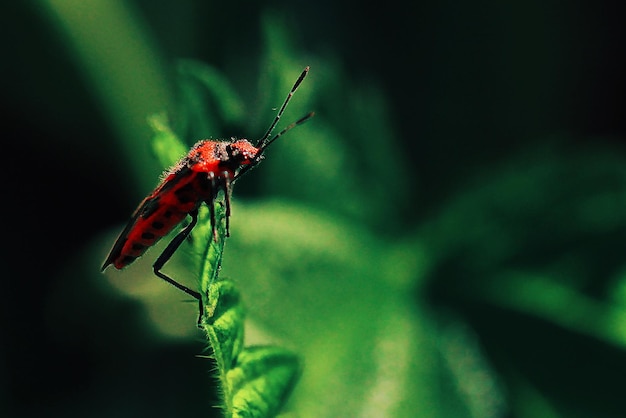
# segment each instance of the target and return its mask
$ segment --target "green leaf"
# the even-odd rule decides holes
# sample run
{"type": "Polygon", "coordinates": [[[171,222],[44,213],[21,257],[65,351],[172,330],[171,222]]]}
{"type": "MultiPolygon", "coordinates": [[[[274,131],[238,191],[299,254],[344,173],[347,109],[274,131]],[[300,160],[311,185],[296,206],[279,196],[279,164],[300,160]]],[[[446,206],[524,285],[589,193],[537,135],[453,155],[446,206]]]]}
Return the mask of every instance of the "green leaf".
{"type": "MultiPolygon", "coordinates": [[[[236,362],[243,345],[244,329],[244,311],[241,305],[239,293],[232,281],[219,280],[210,284],[202,295],[206,298],[204,302],[205,309],[202,324],[205,330],[214,354],[223,388],[228,388],[226,374],[236,362]]],[[[225,391],[225,399],[228,404],[231,397],[230,391],[225,391]]]]}
{"type": "Polygon", "coordinates": [[[238,356],[236,365],[228,371],[227,376],[228,391],[232,397],[232,417],[274,417],[279,413],[292,390],[300,374],[299,360],[294,354],[281,348],[268,346],[258,346],[244,349],[238,356]]]}
{"type": "Polygon", "coordinates": [[[151,143],[154,152],[162,166],[169,167],[173,165],[188,152],[188,148],[184,143],[173,131],[170,127],[167,115],[164,113],[152,114],[148,119],[148,122],[153,131],[153,135],[151,143]]]}
{"type": "Polygon", "coordinates": [[[202,325],[206,332],[216,362],[224,405],[225,415],[235,417],[273,417],[281,409],[296,381],[299,374],[299,366],[297,357],[289,351],[275,347],[259,347],[243,348],[244,330],[244,310],[241,304],[240,295],[233,282],[218,278],[224,244],[224,212],[221,205],[216,204],[216,214],[219,221],[218,240],[214,242],[209,222],[204,222],[195,237],[196,242],[209,242],[202,256],[200,284],[204,307],[202,325]],[[199,234],[201,238],[197,240],[199,234]]]}

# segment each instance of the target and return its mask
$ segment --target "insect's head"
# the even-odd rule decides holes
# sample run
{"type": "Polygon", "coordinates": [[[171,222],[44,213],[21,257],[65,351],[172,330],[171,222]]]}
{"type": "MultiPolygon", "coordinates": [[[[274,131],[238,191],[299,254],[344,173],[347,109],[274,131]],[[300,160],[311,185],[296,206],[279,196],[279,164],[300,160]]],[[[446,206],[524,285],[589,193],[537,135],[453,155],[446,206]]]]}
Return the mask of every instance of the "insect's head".
{"type": "Polygon", "coordinates": [[[246,139],[240,139],[233,142],[225,144],[224,151],[223,163],[228,165],[235,170],[243,166],[250,165],[255,165],[262,158],[260,150],[253,145],[246,139]]]}

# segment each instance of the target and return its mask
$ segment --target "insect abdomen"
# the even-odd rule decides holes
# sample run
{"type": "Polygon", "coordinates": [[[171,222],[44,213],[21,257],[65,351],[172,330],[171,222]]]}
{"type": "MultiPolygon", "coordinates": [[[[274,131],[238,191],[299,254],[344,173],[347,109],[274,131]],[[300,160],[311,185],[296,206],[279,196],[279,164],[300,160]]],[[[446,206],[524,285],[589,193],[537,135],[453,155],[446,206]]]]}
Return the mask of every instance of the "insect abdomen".
{"type": "Polygon", "coordinates": [[[146,219],[138,218],[134,228],[129,233],[126,241],[121,250],[120,255],[113,263],[116,268],[120,269],[130,264],[137,258],[144,254],[147,249],[155,244],[160,239],[167,234],[186,217],[187,212],[181,212],[171,207],[161,206],[146,219]]]}
{"type": "Polygon", "coordinates": [[[212,192],[210,184],[207,180],[206,174],[186,171],[179,174],[169,181],[164,183],[163,187],[159,188],[141,204],[135,215],[134,223],[125,234],[125,242],[119,247],[119,251],[112,259],[107,261],[119,269],[129,265],[142,255],[161,238],[169,233],[191,212],[196,209],[204,201],[210,198],[212,192]]]}

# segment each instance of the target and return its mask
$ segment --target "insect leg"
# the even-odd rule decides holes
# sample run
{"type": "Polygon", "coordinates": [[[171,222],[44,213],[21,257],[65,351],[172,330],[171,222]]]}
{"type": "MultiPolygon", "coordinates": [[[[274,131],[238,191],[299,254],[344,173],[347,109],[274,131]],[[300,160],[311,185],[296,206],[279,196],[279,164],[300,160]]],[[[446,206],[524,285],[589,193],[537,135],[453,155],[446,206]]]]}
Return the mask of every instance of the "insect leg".
{"type": "Polygon", "coordinates": [[[198,325],[202,317],[203,307],[200,293],[189,288],[176,281],[160,271],[169,260],[182,243],[189,235],[191,231],[197,223],[198,214],[198,210],[196,209],[189,213],[192,219],[190,223],[176,235],[157,259],[153,265],[153,270],[155,275],[169,283],[175,287],[193,297],[199,301],[200,315],[198,319],[198,325]]]}
{"type": "Polygon", "coordinates": [[[212,231],[213,238],[214,242],[218,242],[217,223],[216,225],[215,204],[216,198],[218,191],[216,177],[214,172],[208,172],[208,179],[210,180],[211,192],[211,198],[205,202],[209,208],[210,220],[212,231]]]}
{"type": "Polygon", "coordinates": [[[232,185],[231,187],[232,180],[228,172],[224,172],[223,175],[225,179],[225,188],[224,192],[225,196],[225,217],[226,237],[230,237],[229,226],[229,220],[231,213],[231,203],[232,185]]]}
{"type": "MultiPolygon", "coordinates": [[[[218,181],[215,173],[211,172],[207,174],[210,181],[211,189],[212,190],[210,199],[205,200],[205,202],[209,208],[210,220],[214,242],[218,242],[218,238],[217,223],[215,211],[215,205],[216,199],[219,189],[218,181]]],[[[219,174],[224,178],[223,189],[224,189],[225,221],[225,227],[226,237],[230,237],[229,226],[229,219],[231,212],[231,206],[230,202],[232,190],[232,179],[229,172],[225,171],[219,174]]]]}

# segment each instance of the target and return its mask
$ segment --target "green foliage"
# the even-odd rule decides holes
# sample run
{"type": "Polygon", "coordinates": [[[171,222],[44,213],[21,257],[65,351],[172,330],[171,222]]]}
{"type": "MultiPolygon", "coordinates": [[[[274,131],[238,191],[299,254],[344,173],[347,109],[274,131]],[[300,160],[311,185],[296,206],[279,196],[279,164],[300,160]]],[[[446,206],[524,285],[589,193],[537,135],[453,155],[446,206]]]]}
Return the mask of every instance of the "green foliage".
{"type": "MultiPolygon", "coordinates": [[[[83,25],[76,27],[63,18],[80,61],[85,63],[97,91],[133,160],[132,167],[144,167],[136,161],[153,161],[137,153],[147,142],[137,128],[137,115],[167,109],[173,129],[162,115],[150,120],[156,134],[153,147],[163,167],[173,164],[197,139],[230,135],[224,128],[236,126],[235,134],[262,135],[299,71],[308,64],[312,70],[282,120],[287,123],[314,109],[317,117],[272,145],[263,164],[236,184],[228,250],[223,252],[223,234],[213,243],[204,211],[184,260],[196,270],[206,309],[202,323],[212,345],[225,413],[275,413],[285,401],[287,409],[302,417],[369,416],[456,418],[622,416],[626,339],[626,267],[622,248],[626,232],[625,153],[595,138],[587,148],[567,136],[546,138],[537,126],[556,108],[549,99],[532,104],[527,82],[528,70],[507,42],[500,52],[516,59],[493,67],[500,82],[527,103],[516,108],[506,88],[498,90],[491,108],[481,109],[476,96],[485,96],[486,86],[433,69],[437,102],[424,104],[433,119],[431,141],[443,149],[437,162],[455,183],[430,182],[440,188],[433,203],[410,175],[416,157],[404,151],[425,138],[399,133],[384,90],[376,80],[362,80],[344,68],[341,50],[310,56],[297,43],[296,31],[274,13],[266,13],[261,20],[263,50],[257,60],[234,49],[218,70],[188,59],[176,66],[181,105],[172,107],[163,74],[142,43],[123,45],[129,49],[109,64],[83,25]],[[525,152],[494,164],[479,151],[470,133],[457,130],[456,125],[494,136],[493,143],[504,143],[518,128],[542,146],[525,144],[525,152]],[[523,115],[511,125],[490,115],[500,100],[523,115]],[[143,80],[141,101],[129,103],[119,98],[138,79],[143,80]],[[290,352],[264,345],[269,340],[294,350],[302,364],[290,352]],[[136,54],[138,65],[121,66],[127,53],[136,54]],[[125,67],[141,74],[126,78],[125,67]],[[243,321],[252,331],[247,333],[244,347],[243,321]],[[489,126],[474,120],[482,114],[489,126]],[[474,164],[457,164],[476,157],[474,164]],[[186,141],[169,141],[178,135],[186,141]]],[[[463,54],[440,52],[445,63],[455,65],[470,52],[463,38],[463,54]]],[[[103,14],[110,24],[127,15],[107,7],[103,14]]],[[[530,89],[543,99],[552,84],[544,83],[530,89]]],[[[59,17],[72,10],[57,5],[59,17]]],[[[142,182],[155,183],[151,172],[142,182]]],[[[545,67],[545,59],[532,65],[545,67]]],[[[216,36],[213,46],[224,42],[216,36]]]]}
{"type": "Polygon", "coordinates": [[[153,114],[148,118],[148,122],[153,131],[153,137],[151,142],[153,151],[156,156],[163,167],[170,167],[177,163],[188,151],[188,147],[180,140],[170,127],[166,113],[153,114]]]}
{"type": "Polygon", "coordinates": [[[229,417],[272,417],[279,413],[296,383],[299,373],[299,359],[290,351],[274,346],[256,346],[243,348],[243,312],[238,292],[232,282],[219,280],[210,284],[203,293],[208,299],[203,320],[203,326],[207,334],[216,361],[222,395],[224,414],[229,417]]]}

